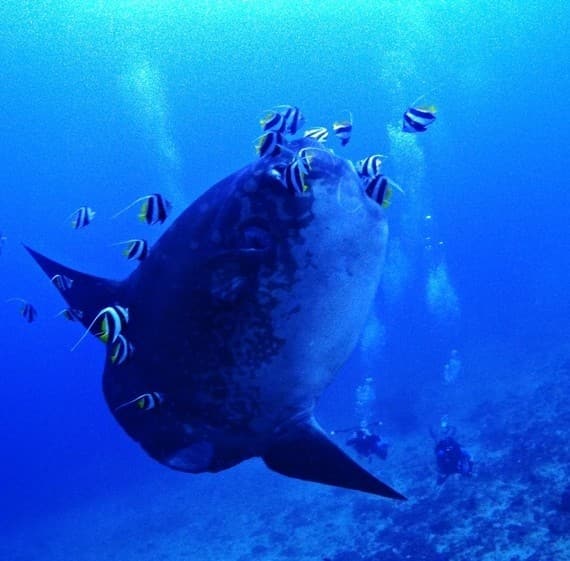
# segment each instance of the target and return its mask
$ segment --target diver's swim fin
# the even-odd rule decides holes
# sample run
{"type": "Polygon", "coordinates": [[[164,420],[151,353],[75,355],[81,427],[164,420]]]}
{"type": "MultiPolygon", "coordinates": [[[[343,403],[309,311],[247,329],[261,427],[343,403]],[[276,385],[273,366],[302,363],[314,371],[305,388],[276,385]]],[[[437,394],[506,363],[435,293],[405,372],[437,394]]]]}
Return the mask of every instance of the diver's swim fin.
{"type": "Polygon", "coordinates": [[[64,289],[56,286],[71,308],[82,312],[80,320],[85,327],[89,326],[93,319],[103,308],[120,303],[122,283],[93,276],[71,269],[52,260],[24,245],[25,249],[29,252],[50,279],[57,275],[65,276],[72,283],[64,289]]]}
{"type": "Polygon", "coordinates": [[[281,434],[273,442],[262,458],[268,467],[274,471],[287,476],[300,479],[374,494],[392,499],[405,500],[404,496],[379,480],[356,463],[329,439],[315,421],[312,419],[302,423],[291,425],[281,434]]]}

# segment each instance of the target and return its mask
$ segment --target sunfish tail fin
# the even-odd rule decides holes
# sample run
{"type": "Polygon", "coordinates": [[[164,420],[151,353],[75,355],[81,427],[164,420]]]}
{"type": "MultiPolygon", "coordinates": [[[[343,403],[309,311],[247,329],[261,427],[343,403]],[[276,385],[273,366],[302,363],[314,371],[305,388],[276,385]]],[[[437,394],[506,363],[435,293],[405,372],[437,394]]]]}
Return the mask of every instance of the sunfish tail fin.
{"type": "Polygon", "coordinates": [[[360,491],[398,500],[407,499],[395,490],[379,480],[359,465],[333,443],[315,421],[311,419],[302,423],[291,425],[284,433],[279,435],[270,446],[262,458],[267,466],[274,471],[290,477],[360,491]]]}
{"type": "Polygon", "coordinates": [[[119,303],[122,283],[86,274],[67,267],[52,260],[24,245],[25,248],[51,280],[54,285],[66,301],[71,309],[82,312],[77,319],[87,328],[99,312],[105,307],[119,303]],[[53,280],[59,276],[59,283],[53,280]]]}

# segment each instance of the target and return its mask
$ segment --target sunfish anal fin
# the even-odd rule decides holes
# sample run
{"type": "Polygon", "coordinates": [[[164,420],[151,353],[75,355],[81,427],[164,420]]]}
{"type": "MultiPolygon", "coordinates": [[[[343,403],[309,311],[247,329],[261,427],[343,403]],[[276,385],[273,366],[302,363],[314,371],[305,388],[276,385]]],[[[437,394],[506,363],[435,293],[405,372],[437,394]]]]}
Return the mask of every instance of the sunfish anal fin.
{"type": "Polygon", "coordinates": [[[353,460],[332,442],[318,425],[314,419],[294,424],[287,427],[283,434],[279,434],[262,457],[266,465],[272,470],[284,475],[295,478],[369,493],[393,499],[406,500],[404,496],[376,478],[353,460]]]}

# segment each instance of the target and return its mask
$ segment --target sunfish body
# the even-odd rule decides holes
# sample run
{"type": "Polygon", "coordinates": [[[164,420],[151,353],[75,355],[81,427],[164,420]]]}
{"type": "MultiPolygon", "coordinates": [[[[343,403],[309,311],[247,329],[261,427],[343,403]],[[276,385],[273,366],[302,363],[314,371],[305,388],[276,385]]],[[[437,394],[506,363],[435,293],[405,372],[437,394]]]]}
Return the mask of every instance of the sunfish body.
{"type": "Polygon", "coordinates": [[[152,457],[171,468],[194,473],[223,470],[257,455],[272,469],[284,475],[399,499],[404,497],[366,471],[329,440],[313,417],[314,404],[353,349],[379,284],[388,230],[381,206],[367,196],[351,163],[332,154],[310,139],[292,141],[280,156],[260,159],[213,186],[185,210],[156,243],[145,260],[124,282],[114,282],[74,271],[29,250],[50,278],[61,274],[72,281],[60,291],[72,310],[80,310],[82,323],[87,328],[101,310],[114,305],[128,311],[128,321],[121,333],[131,352],[125,361],[116,361],[115,346],[108,344],[103,386],[106,402],[119,424],[152,457]],[[294,193],[285,187],[281,176],[292,155],[305,146],[311,153],[307,193],[294,193]]]}

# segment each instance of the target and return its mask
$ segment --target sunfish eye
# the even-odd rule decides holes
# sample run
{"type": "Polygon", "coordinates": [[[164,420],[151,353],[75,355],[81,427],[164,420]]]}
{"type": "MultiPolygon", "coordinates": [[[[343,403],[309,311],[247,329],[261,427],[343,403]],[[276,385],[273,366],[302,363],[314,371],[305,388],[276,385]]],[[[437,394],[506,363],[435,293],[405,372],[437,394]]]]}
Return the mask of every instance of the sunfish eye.
{"type": "Polygon", "coordinates": [[[243,249],[258,250],[268,250],[272,245],[272,237],[268,229],[259,225],[248,225],[242,230],[241,239],[241,246],[243,249]]]}

